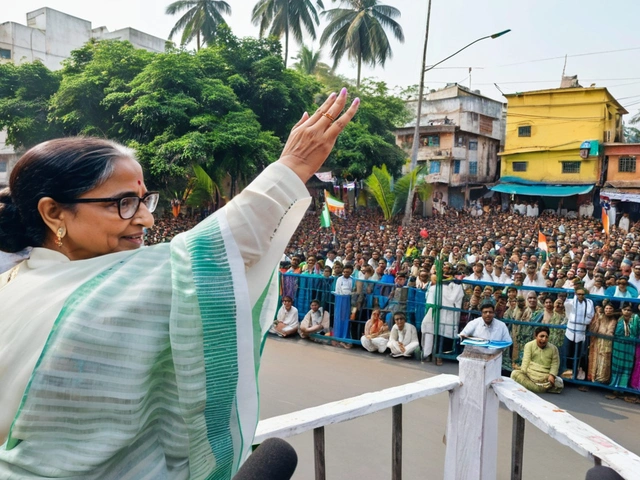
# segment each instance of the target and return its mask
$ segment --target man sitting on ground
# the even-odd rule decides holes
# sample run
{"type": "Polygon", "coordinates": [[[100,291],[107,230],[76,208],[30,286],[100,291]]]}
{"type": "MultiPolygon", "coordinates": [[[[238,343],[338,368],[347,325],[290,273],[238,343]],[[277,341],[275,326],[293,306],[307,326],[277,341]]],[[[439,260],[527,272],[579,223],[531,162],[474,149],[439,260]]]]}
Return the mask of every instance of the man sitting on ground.
{"type": "Polygon", "coordinates": [[[299,333],[302,338],[309,338],[311,334],[317,333],[318,334],[323,334],[329,331],[330,323],[330,318],[329,313],[320,307],[320,302],[315,299],[311,301],[310,310],[305,316],[302,321],[299,328],[299,333]]]}
{"type": "Polygon", "coordinates": [[[282,300],[282,305],[279,310],[275,321],[269,331],[270,333],[279,335],[281,337],[287,337],[297,332],[299,327],[298,312],[297,308],[292,305],[293,301],[290,296],[284,296],[282,300]]]}
{"type": "Polygon", "coordinates": [[[392,316],[395,323],[391,331],[389,341],[387,345],[391,352],[391,357],[411,357],[419,345],[419,343],[416,328],[412,325],[407,323],[405,314],[402,312],[397,312],[392,316]]]}
{"type": "Polygon", "coordinates": [[[543,325],[535,328],[535,339],[525,344],[523,360],[520,369],[512,371],[511,376],[512,379],[534,393],[560,393],[563,388],[563,379],[558,374],[560,363],[559,353],[557,347],[551,343],[548,343],[550,331],[548,327],[543,325]]]}

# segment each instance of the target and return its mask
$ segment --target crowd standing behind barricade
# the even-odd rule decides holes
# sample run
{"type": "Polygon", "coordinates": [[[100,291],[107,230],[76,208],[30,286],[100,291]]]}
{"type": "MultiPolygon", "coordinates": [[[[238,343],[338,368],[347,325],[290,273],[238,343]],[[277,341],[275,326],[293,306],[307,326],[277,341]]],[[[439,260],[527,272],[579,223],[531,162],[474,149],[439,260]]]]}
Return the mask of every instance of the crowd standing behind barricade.
{"type": "MultiPolygon", "coordinates": [[[[480,306],[489,301],[495,306],[495,317],[506,322],[514,345],[503,354],[505,370],[519,370],[526,344],[534,340],[535,323],[550,326],[549,342],[560,350],[562,378],[577,381],[584,390],[591,381],[625,394],[626,401],[636,401],[632,391],[640,389],[640,320],[638,313],[640,282],[640,222],[624,224],[622,229],[613,224],[608,235],[604,235],[601,220],[590,217],[561,217],[547,210],[538,215],[493,209],[461,212],[445,209],[430,218],[414,217],[408,228],[385,220],[376,209],[362,208],[350,212],[343,218],[332,216],[332,228],[320,228],[318,213],[310,211],[300,224],[281,261],[283,293],[293,297],[301,319],[309,312],[311,300],[319,300],[321,314],[330,313],[332,327],[321,329],[339,345],[362,344],[373,352],[390,352],[383,344],[394,326],[396,312],[407,312],[407,324],[422,331],[422,350],[416,351],[430,360],[432,352],[438,364],[460,349],[455,339],[466,323],[479,316],[480,306]],[[441,304],[452,308],[441,311],[438,345],[427,345],[429,329],[422,323],[432,316],[428,292],[435,291],[435,263],[441,259],[445,300],[441,304]],[[547,251],[539,248],[538,231],[546,236],[547,251]],[[407,308],[410,301],[423,308],[407,308]],[[336,319],[346,316],[348,325],[336,319]],[[384,330],[378,317],[386,322],[384,330]],[[308,275],[317,280],[310,284],[308,275]]],[[[154,243],[175,234],[187,220],[163,218],[149,235],[154,243]]]]}

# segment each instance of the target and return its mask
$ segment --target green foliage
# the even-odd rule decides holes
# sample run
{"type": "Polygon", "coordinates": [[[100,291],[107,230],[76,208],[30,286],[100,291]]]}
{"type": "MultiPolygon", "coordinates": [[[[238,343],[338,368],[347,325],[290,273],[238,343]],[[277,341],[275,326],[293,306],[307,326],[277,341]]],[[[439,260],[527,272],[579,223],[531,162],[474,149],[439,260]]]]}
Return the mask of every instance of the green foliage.
{"type": "Polygon", "coordinates": [[[0,128],[7,128],[8,142],[15,147],[28,148],[40,142],[59,136],[61,133],[58,127],[49,123],[47,118],[49,98],[58,90],[60,83],[60,74],[50,71],[40,62],[17,66],[10,64],[0,64],[0,128]]]}
{"type": "Polygon", "coordinates": [[[634,127],[626,126],[623,127],[624,138],[626,143],[640,143],[640,130],[634,127]]]}
{"type": "Polygon", "coordinates": [[[298,71],[307,75],[315,75],[319,67],[321,55],[321,50],[317,51],[314,51],[303,44],[297,56],[293,59],[299,61],[292,66],[298,71]]]}
{"type": "Polygon", "coordinates": [[[400,17],[400,11],[394,7],[386,5],[380,5],[377,0],[341,0],[350,8],[337,8],[325,11],[323,15],[329,22],[321,37],[321,45],[331,43],[331,56],[334,61],[334,70],[345,55],[352,61],[356,63],[358,69],[356,85],[359,89],[360,83],[362,62],[375,68],[377,64],[384,66],[387,59],[392,58],[392,50],[385,29],[389,29],[397,40],[404,43],[404,36],[402,28],[394,19],[400,17]]]}
{"type": "Polygon", "coordinates": [[[289,46],[289,36],[291,33],[298,43],[302,44],[304,35],[303,29],[315,41],[316,33],[315,28],[319,23],[318,9],[325,9],[322,0],[258,0],[252,11],[252,21],[255,25],[259,25],[260,38],[269,30],[268,35],[278,38],[285,36],[284,65],[287,65],[289,46]]]}
{"type": "Polygon", "coordinates": [[[381,209],[385,220],[389,220],[393,214],[393,208],[395,201],[395,194],[391,188],[392,178],[385,165],[380,166],[382,167],[373,167],[373,170],[371,174],[365,181],[368,191],[373,195],[381,209]]]}
{"type": "Polygon", "coordinates": [[[338,139],[326,165],[340,176],[347,178],[364,178],[371,174],[374,166],[379,166],[385,165],[392,175],[398,175],[406,159],[406,153],[395,144],[395,137],[393,131],[396,125],[403,125],[409,117],[403,102],[399,99],[390,95],[386,85],[381,82],[368,82],[363,84],[360,94],[361,106],[355,118],[345,129],[338,139]]]}
{"type": "MultiPolygon", "coordinates": [[[[373,167],[373,172],[366,180],[367,190],[373,195],[381,209],[386,221],[404,212],[407,200],[409,194],[415,191],[417,185],[426,185],[419,178],[422,168],[417,168],[393,182],[393,178],[384,164],[381,168],[373,167]]],[[[426,187],[423,191],[425,191],[430,187],[426,187]]]]}
{"type": "Polygon", "coordinates": [[[211,44],[215,38],[218,31],[221,25],[226,25],[223,15],[231,15],[231,7],[227,2],[220,0],[179,0],[170,4],[166,10],[166,14],[173,15],[179,12],[186,11],[173,27],[169,35],[169,39],[172,39],[175,34],[182,30],[180,45],[186,45],[195,39],[197,50],[200,50],[201,46],[211,44]]]}
{"type": "MultiPolygon", "coordinates": [[[[92,135],[113,139],[136,148],[149,188],[171,193],[188,190],[196,177],[193,165],[200,166],[218,186],[224,176],[229,175],[231,188],[226,194],[232,196],[266,166],[277,159],[291,128],[306,110],[312,114],[329,93],[349,84],[346,79],[321,70],[316,77],[284,67],[278,39],[238,39],[223,25],[210,46],[195,52],[174,49],[158,54],[136,49],[128,41],[92,41],[72,53],[60,72],[51,72],[41,64],[0,65],[0,126],[8,129],[10,145],[27,148],[47,139],[68,135],[92,135]]],[[[398,175],[406,156],[395,144],[394,126],[405,122],[404,104],[390,94],[384,83],[363,82],[361,92],[362,106],[357,116],[340,137],[326,165],[342,178],[366,178],[375,166],[385,168],[393,175],[398,175]]]]}

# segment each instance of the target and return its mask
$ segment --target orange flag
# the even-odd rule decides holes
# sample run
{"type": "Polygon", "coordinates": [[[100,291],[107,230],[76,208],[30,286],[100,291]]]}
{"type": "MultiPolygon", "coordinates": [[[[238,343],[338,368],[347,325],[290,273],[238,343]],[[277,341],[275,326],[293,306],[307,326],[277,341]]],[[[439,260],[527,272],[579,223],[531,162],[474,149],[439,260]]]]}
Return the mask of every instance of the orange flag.
{"type": "Polygon", "coordinates": [[[603,226],[603,231],[606,235],[608,238],[609,234],[609,218],[607,210],[603,207],[602,210],[602,215],[601,215],[603,226]]]}
{"type": "Polygon", "coordinates": [[[548,252],[546,235],[539,231],[538,236],[538,248],[543,251],[548,252]]]}

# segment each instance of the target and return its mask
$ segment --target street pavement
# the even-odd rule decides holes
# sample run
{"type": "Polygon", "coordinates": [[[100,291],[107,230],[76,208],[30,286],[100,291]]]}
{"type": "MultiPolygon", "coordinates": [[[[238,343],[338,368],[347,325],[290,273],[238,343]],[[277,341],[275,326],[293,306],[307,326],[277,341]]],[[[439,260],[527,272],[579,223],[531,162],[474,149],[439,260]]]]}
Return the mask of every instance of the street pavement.
{"type": "MultiPolygon", "coordinates": [[[[261,420],[338,400],[403,384],[445,373],[457,374],[457,362],[447,362],[441,367],[413,360],[395,359],[385,355],[368,353],[356,346],[349,350],[298,339],[284,339],[271,337],[266,342],[260,373],[260,388],[261,420]]],[[[374,480],[391,478],[391,408],[371,415],[325,428],[327,480],[374,480]]],[[[412,402],[404,406],[403,427],[403,476],[404,480],[425,479],[441,479],[443,475],[445,447],[443,442],[448,412],[448,394],[444,393],[412,402]]],[[[544,395],[544,398],[589,424],[636,454],[640,454],[640,406],[619,400],[604,399],[605,390],[593,388],[588,392],[581,392],[572,386],[567,386],[561,395],[544,395]]],[[[523,479],[583,479],[586,471],[592,466],[589,461],[526,423],[523,479]]],[[[499,415],[498,480],[509,480],[511,444],[512,413],[502,406],[499,415]]],[[[299,464],[293,479],[312,480],[314,476],[312,431],[287,439],[298,452],[299,464]]]]}

